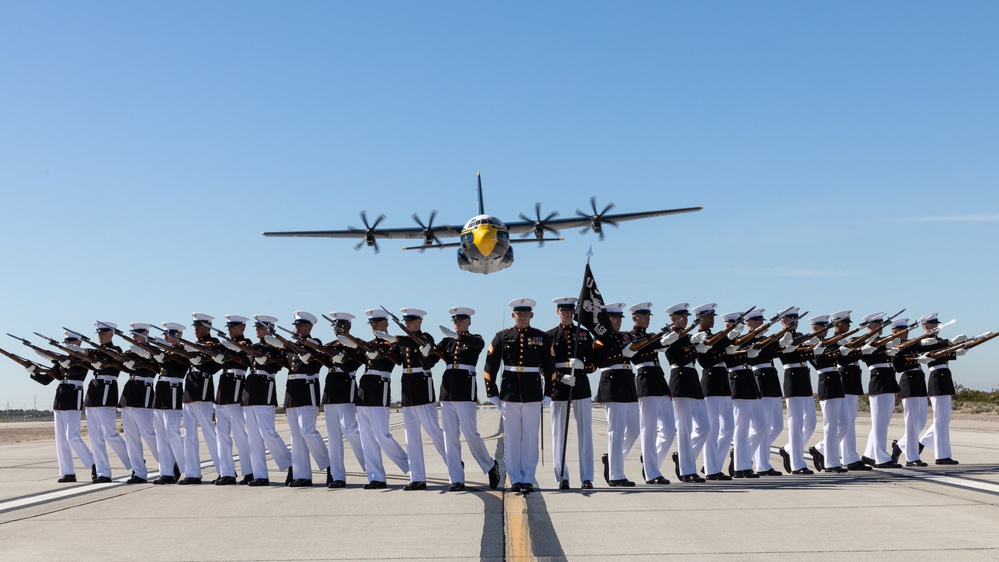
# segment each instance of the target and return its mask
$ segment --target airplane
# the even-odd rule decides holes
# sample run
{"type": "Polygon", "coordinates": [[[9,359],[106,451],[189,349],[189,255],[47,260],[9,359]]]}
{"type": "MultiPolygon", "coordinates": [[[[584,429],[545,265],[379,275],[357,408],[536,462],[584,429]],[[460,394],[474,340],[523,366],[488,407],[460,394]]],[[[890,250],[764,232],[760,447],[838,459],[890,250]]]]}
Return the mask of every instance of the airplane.
{"type": "Polygon", "coordinates": [[[536,242],[542,247],[546,241],[560,241],[558,229],[583,227],[580,232],[584,234],[591,230],[599,235],[600,240],[604,239],[604,225],[618,226],[618,222],[700,211],[704,207],[694,207],[632,213],[606,214],[616,206],[611,202],[601,212],[597,212],[596,197],[591,198],[592,215],[576,209],[577,217],[557,219],[557,210],[542,219],[540,202],[535,205],[536,216],[534,220],[520,212],[520,221],[506,223],[493,216],[486,214],[484,209],[481,172],[478,176],[478,214],[462,225],[433,226],[437,211],[432,211],[425,225],[416,213],[411,216],[420,228],[378,228],[385,216],[380,214],[373,224],[369,224],[366,212],[361,210],[360,216],[364,224],[364,229],[350,226],[345,230],[262,232],[263,237],[321,237],[362,239],[353,247],[358,251],[365,245],[372,247],[375,253],[379,253],[378,238],[423,239],[422,245],[401,249],[423,251],[429,248],[457,248],[457,262],[460,269],[473,273],[486,274],[496,272],[511,266],[514,260],[512,244],[536,242]],[[439,238],[460,237],[458,242],[442,243],[439,238]],[[511,239],[510,234],[520,234],[522,239],[511,239]],[[557,237],[545,237],[548,232],[557,237]]]}

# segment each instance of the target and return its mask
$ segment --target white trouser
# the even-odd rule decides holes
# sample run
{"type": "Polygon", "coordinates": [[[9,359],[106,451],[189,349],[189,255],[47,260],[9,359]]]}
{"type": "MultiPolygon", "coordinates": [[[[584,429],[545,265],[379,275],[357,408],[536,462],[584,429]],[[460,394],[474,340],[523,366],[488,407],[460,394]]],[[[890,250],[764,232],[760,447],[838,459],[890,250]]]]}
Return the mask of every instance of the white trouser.
{"type": "Polygon", "coordinates": [[[841,467],[840,451],[847,429],[845,421],[844,398],[835,398],[820,401],[823,420],[823,437],[816,445],[816,449],[824,456],[824,466],[828,468],[841,467]]]}
{"type": "Polygon", "coordinates": [[[733,458],[733,470],[752,470],[752,458],[762,440],[769,430],[760,400],[756,399],[732,399],[733,408],[734,428],[733,435],[734,447],[733,458]]]}
{"type": "Polygon", "coordinates": [[[290,434],[293,475],[294,479],[312,479],[312,472],[309,459],[310,452],[321,471],[325,471],[330,465],[327,448],[322,436],[316,429],[316,421],[318,413],[318,406],[300,406],[286,409],[290,434]]]}
{"type": "MultiPolygon", "coordinates": [[[[594,455],[592,431],[592,398],[572,399],[571,410],[572,415],[575,420],[579,462],[579,473],[581,481],[592,481],[594,472],[594,455]]],[[[552,441],[553,467],[556,481],[569,480],[569,469],[561,466],[566,435],[566,412],[568,401],[553,401],[551,405],[552,441]]]]}
{"type": "Polygon", "coordinates": [[[920,439],[920,443],[933,450],[936,459],[951,458],[950,425],[952,413],[952,396],[948,395],[930,396],[933,412],[933,422],[920,439]]]}
{"type": "Polygon", "coordinates": [[[770,462],[771,446],[783,430],[783,407],[781,399],[777,397],[761,397],[758,406],[763,413],[763,434],[754,455],[754,461],[758,472],[773,470],[770,462]]]}
{"type": "Polygon", "coordinates": [[[859,406],[859,395],[846,394],[843,400],[843,412],[844,434],[840,447],[841,463],[845,465],[860,461],[860,456],[857,451],[856,438],[856,420],[858,416],[859,406]]]}
{"type": "Polygon", "coordinates": [[[626,479],[624,464],[633,446],[640,436],[640,420],[638,403],[624,402],[614,402],[603,404],[608,424],[608,447],[609,481],[626,479]]]}
{"type": "Polygon", "coordinates": [[[423,404],[425,405],[403,407],[402,411],[406,441],[406,449],[410,467],[411,482],[426,482],[426,475],[421,427],[428,434],[443,460],[447,463],[447,456],[444,444],[444,435],[439,423],[436,404],[423,404]]]}
{"type": "Polygon", "coordinates": [[[197,431],[199,425],[214,467],[217,473],[221,474],[218,455],[216,430],[212,420],[213,403],[208,402],[183,403],[184,442],[185,446],[184,458],[186,462],[184,472],[186,477],[202,478],[200,442],[197,431]]]}
{"type": "Polygon", "coordinates": [[[346,474],[343,442],[345,437],[348,442],[363,472],[365,466],[360,433],[358,427],[356,405],[349,403],[342,404],[327,404],[323,405],[325,422],[327,430],[327,446],[330,463],[330,471],[333,480],[346,480],[346,474]]]}
{"type": "Polygon", "coordinates": [[[106,445],[109,444],[114,452],[120,459],[126,470],[132,470],[125,441],[117,431],[116,408],[112,407],[86,407],[88,431],[98,476],[111,477],[111,470],[106,445]]]}
{"type": "Polygon", "coordinates": [[[906,462],[919,461],[919,435],[926,426],[928,415],[927,397],[902,398],[905,429],[903,436],[898,442],[898,446],[902,449],[906,462]]]}
{"type": "Polygon", "coordinates": [[[519,402],[501,401],[500,406],[504,431],[504,458],[507,475],[512,483],[534,484],[536,468],[539,458],[539,441],[540,421],[542,410],[542,402],[519,402]]]}
{"type": "Polygon", "coordinates": [[[382,460],[382,452],[399,467],[402,473],[408,473],[410,469],[408,459],[404,450],[395,440],[389,432],[389,407],[383,407],[359,406],[357,410],[359,430],[361,437],[365,469],[368,480],[386,482],[386,475],[382,460]]]}
{"type": "Polygon", "coordinates": [[[697,473],[696,461],[702,450],[708,437],[709,422],[706,408],[703,399],[683,398],[674,397],[673,402],[676,416],[677,446],[681,476],[693,475],[697,473]]]}
{"type": "Polygon", "coordinates": [[[94,457],[82,438],[80,434],[81,410],[54,410],[55,439],[60,476],[75,475],[72,457],[74,451],[80,460],[88,468],[94,464],[94,457]]]}
{"type": "Polygon", "coordinates": [[[477,404],[473,402],[443,401],[441,405],[441,420],[444,438],[447,465],[450,483],[465,483],[465,477],[461,459],[460,435],[464,435],[471,455],[484,474],[493,468],[494,461],[477,429],[477,404]]]}
{"type": "Polygon", "coordinates": [[[259,406],[244,406],[243,410],[247,431],[247,435],[252,473],[255,478],[269,479],[269,472],[266,459],[267,449],[275,461],[280,471],[285,472],[292,464],[290,450],[275,429],[275,406],[261,405],[259,406]]]}
{"type": "Polygon", "coordinates": [[[244,476],[254,474],[252,466],[247,434],[245,427],[245,418],[240,404],[232,404],[228,405],[216,405],[217,442],[221,476],[235,476],[235,465],[232,453],[232,448],[234,440],[240,461],[240,471],[244,476]]]}
{"type": "Polygon", "coordinates": [[[869,396],[872,426],[865,449],[865,456],[870,457],[877,465],[891,461],[891,457],[887,450],[888,444],[888,429],[894,408],[895,394],[889,393],[869,396]]]}
{"type": "Polygon", "coordinates": [[[154,460],[158,460],[158,451],[154,426],[155,426],[153,410],[146,408],[127,407],[121,409],[121,415],[127,451],[132,469],[137,477],[146,479],[148,475],[147,467],[144,459],[142,442],[144,440],[154,460]]]}
{"type": "Polygon", "coordinates": [[[186,469],[185,460],[185,444],[181,432],[182,411],[178,410],[153,410],[156,439],[159,458],[159,471],[161,476],[174,476],[173,468],[175,464],[186,469]]]}
{"type": "Polygon", "coordinates": [[[813,397],[786,397],[787,407],[788,443],[785,447],[785,451],[789,454],[792,471],[807,468],[803,457],[805,444],[809,442],[814,432],[817,423],[815,406],[813,397]]]}
{"type": "Polygon", "coordinates": [[[661,469],[662,464],[666,459],[670,448],[676,435],[676,423],[671,396],[647,396],[638,398],[639,419],[641,447],[646,481],[662,476],[661,469]]]}
{"type": "Polygon", "coordinates": [[[707,396],[704,400],[708,418],[709,427],[704,448],[704,468],[706,474],[713,474],[722,472],[723,465],[732,442],[734,427],[733,400],[730,396],[707,396]]]}

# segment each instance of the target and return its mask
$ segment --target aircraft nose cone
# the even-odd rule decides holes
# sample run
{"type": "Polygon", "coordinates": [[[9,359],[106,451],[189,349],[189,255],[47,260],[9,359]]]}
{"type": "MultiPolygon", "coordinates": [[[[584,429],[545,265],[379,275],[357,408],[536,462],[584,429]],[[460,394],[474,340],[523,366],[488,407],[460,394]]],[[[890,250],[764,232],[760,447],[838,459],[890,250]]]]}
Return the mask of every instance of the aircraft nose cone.
{"type": "Polygon", "coordinates": [[[498,241],[495,228],[487,225],[480,225],[474,233],[473,243],[484,256],[489,256],[493,251],[498,241]]]}

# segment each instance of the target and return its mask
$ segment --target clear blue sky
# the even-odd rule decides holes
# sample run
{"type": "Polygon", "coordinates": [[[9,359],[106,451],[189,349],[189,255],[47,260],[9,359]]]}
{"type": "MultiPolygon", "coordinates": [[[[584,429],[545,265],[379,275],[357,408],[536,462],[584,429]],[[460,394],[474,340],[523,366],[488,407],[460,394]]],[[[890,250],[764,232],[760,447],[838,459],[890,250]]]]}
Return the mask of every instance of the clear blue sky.
{"type": "MultiPolygon", "coordinates": [[[[276,315],[286,325],[297,308],[315,313],[413,306],[431,311],[425,326],[447,323],[446,309],[457,304],[477,308],[472,328],[488,336],[510,323],[506,301],[524,295],[544,303],[534,324],[547,329],[557,321],[549,299],[578,293],[588,246],[598,284],[610,300],[655,302],[654,328],[665,320],[662,310],[675,302],[717,302],[723,312],[757,306],[775,310],[794,304],[817,313],[909,310],[915,318],[930,311],[958,321],[945,336],[998,329],[995,246],[999,224],[999,33],[999,5],[993,2],[826,3],[606,2],[242,2],[102,3],[7,2],[0,5],[0,250],[0,328],[5,332],[58,334],[62,325],[88,330],[94,320],[190,323],[190,312],[276,315]],[[411,214],[439,210],[438,223],[462,224],[475,212],[475,172],[482,170],[487,212],[511,221],[538,202],[569,217],[593,195],[623,211],[704,205],[703,213],[629,223],[608,231],[606,242],[565,230],[566,242],[517,246],[514,267],[487,277],[458,271],[453,250],[402,253],[399,241],[382,241],[379,256],[333,239],[264,239],[260,231],[359,227],[358,211],[388,215],[385,226],[411,226],[411,214]]],[[[20,367],[3,358],[0,407],[50,406],[53,392],[30,381],[20,367]]],[[[970,351],[954,368],[957,382],[982,390],[999,386],[999,343],[970,351]]],[[[328,341],[331,329],[319,326],[315,334],[328,341]]],[[[4,336],[6,350],[25,349],[4,336]]]]}

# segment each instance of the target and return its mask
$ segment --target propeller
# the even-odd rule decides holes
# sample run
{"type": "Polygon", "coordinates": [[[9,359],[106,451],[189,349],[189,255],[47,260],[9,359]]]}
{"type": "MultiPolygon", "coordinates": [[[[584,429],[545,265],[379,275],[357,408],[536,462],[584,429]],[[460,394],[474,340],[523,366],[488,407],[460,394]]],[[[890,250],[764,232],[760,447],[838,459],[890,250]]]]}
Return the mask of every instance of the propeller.
{"type": "MultiPolygon", "coordinates": [[[[359,250],[365,244],[370,247],[373,247],[375,254],[379,253],[380,250],[376,240],[376,233],[375,231],[382,220],[387,217],[383,214],[379,215],[373,224],[369,224],[366,214],[366,211],[361,211],[360,216],[365,226],[363,230],[365,233],[364,237],[359,243],[354,246],[354,250],[359,250]]],[[[348,226],[348,231],[360,231],[363,229],[360,229],[348,226]]]]}
{"type": "Polygon", "coordinates": [[[533,234],[539,242],[539,246],[544,246],[544,240],[543,238],[546,231],[558,236],[559,231],[547,225],[547,222],[560,214],[556,211],[551,212],[546,218],[542,219],[540,215],[541,203],[539,202],[535,204],[536,217],[535,221],[531,219],[523,213],[519,215],[522,220],[529,222],[533,222],[533,232],[526,232],[521,235],[522,238],[527,238],[533,234]]]}
{"type": "Polygon", "coordinates": [[[577,209],[576,212],[579,216],[590,219],[590,224],[579,231],[584,234],[591,229],[598,234],[601,241],[604,239],[604,233],[602,227],[604,223],[612,225],[617,229],[618,225],[614,220],[603,218],[606,213],[615,207],[615,203],[609,203],[601,212],[597,213],[596,197],[591,197],[590,200],[593,212],[592,216],[577,209]]]}
{"type": "Polygon", "coordinates": [[[423,229],[424,247],[420,249],[420,253],[424,251],[426,247],[441,243],[433,229],[433,223],[438,211],[434,210],[430,213],[429,219],[426,225],[421,221],[417,213],[413,213],[412,217],[417,224],[423,229]]]}

